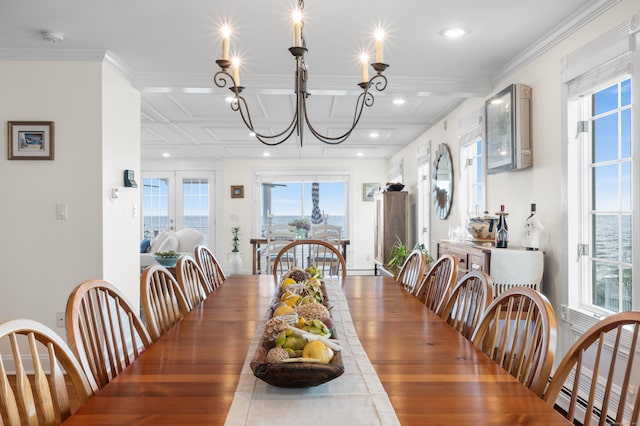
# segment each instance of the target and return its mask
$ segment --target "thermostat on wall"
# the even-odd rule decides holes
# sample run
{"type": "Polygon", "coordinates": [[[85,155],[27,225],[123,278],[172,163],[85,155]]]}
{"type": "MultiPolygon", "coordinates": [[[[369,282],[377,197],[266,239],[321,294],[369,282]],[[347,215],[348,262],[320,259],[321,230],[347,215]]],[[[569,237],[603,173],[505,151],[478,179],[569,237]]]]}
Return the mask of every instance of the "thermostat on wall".
{"type": "Polygon", "coordinates": [[[134,170],[124,170],[124,187],[126,187],[137,188],[138,186],[135,180],[134,174],[134,170]]]}

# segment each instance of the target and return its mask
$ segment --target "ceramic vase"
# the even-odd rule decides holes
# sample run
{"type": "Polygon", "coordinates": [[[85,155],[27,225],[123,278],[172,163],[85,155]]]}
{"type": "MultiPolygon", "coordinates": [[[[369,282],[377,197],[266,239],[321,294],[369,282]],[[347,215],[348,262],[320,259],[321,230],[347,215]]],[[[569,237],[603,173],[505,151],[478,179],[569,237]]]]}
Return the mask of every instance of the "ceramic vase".
{"type": "Polygon", "coordinates": [[[227,258],[230,265],[230,271],[232,275],[235,275],[240,273],[240,269],[242,264],[242,256],[240,252],[232,252],[228,254],[227,258]]]}

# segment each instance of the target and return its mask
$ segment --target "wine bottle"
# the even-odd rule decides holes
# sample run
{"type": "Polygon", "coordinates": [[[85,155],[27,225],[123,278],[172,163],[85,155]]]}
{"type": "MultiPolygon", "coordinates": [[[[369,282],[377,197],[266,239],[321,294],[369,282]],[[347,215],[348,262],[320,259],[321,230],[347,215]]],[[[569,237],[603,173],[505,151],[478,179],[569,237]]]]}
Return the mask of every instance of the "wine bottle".
{"type": "Polygon", "coordinates": [[[495,248],[507,248],[508,242],[508,228],[506,220],[506,216],[509,214],[504,211],[505,205],[500,205],[500,212],[495,213],[498,215],[498,225],[496,229],[495,236],[495,248]]]}

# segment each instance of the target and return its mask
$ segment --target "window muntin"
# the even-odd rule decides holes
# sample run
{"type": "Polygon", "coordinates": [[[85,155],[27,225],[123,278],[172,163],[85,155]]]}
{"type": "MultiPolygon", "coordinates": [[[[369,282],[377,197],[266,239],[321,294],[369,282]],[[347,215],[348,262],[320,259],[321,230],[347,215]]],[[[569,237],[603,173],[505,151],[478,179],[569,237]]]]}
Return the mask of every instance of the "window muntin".
{"type": "Polygon", "coordinates": [[[315,205],[321,216],[320,223],[341,226],[343,237],[347,237],[348,233],[347,206],[347,195],[348,181],[344,176],[328,177],[322,177],[318,176],[310,177],[293,176],[289,177],[271,177],[265,176],[259,179],[260,189],[260,234],[264,235],[269,219],[272,224],[289,223],[298,219],[307,219],[312,226],[312,216],[315,205]],[[318,199],[314,205],[313,188],[313,182],[318,183],[318,199]]]}
{"type": "Polygon", "coordinates": [[[597,90],[589,97],[584,97],[578,102],[587,115],[591,130],[588,143],[582,143],[582,148],[590,150],[589,155],[581,156],[589,161],[583,172],[588,174],[582,178],[584,193],[589,194],[584,198],[591,201],[590,208],[585,209],[590,238],[591,253],[582,259],[592,265],[586,271],[589,279],[581,281],[586,283],[582,290],[582,301],[583,305],[615,312],[632,310],[632,188],[631,109],[630,96],[631,78],[625,77],[603,89],[597,90]]]}

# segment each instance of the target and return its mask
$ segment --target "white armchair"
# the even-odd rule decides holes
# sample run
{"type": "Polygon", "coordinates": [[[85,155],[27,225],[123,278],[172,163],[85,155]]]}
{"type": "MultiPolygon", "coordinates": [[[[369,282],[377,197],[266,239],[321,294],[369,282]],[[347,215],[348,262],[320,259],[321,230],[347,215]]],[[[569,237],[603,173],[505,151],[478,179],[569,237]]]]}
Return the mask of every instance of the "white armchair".
{"type": "Polygon", "coordinates": [[[204,235],[198,231],[191,229],[183,229],[175,232],[160,232],[151,242],[148,252],[140,254],[140,267],[143,269],[157,262],[153,256],[153,253],[160,252],[164,252],[172,250],[180,254],[187,254],[194,256],[195,247],[204,243],[204,235]]]}

